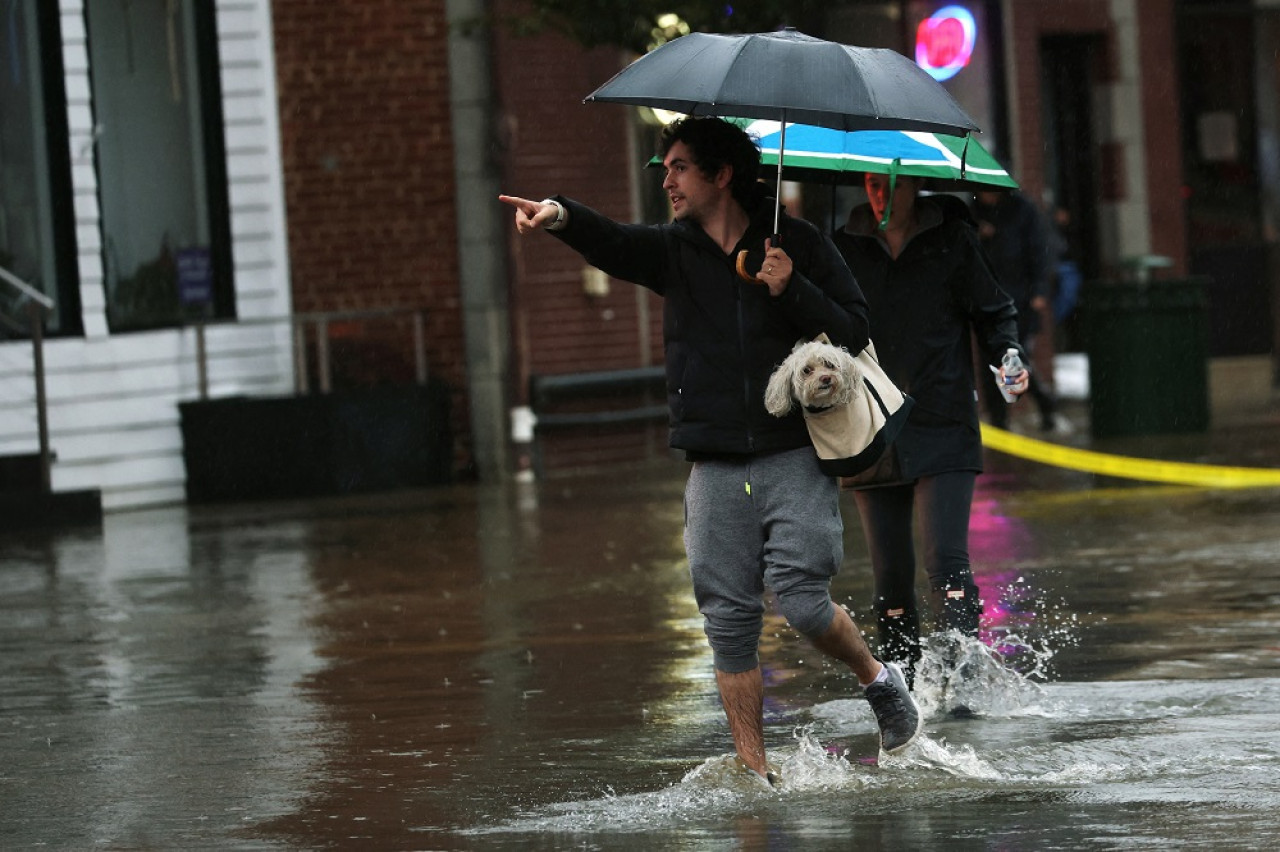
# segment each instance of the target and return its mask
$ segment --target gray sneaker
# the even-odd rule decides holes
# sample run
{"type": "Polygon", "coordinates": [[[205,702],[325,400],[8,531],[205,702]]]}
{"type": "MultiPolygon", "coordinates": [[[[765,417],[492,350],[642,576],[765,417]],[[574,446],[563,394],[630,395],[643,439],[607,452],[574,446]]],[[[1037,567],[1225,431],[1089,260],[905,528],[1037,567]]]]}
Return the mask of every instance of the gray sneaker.
{"type": "Polygon", "coordinates": [[[919,708],[911,695],[901,669],[895,663],[883,663],[889,674],[886,681],[873,683],[864,688],[865,695],[877,720],[880,731],[880,746],[885,753],[892,755],[905,750],[919,735],[921,728],[921,718],[919,708]]]}

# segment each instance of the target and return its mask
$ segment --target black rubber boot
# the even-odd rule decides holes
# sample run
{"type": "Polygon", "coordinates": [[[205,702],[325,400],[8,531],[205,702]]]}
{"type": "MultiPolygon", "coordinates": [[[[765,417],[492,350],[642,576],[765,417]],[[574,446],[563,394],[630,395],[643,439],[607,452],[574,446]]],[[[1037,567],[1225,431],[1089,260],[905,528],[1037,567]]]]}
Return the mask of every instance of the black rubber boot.
{"type": "Polygon", "coordinates": [[[904,608],[877,607],[877,622],[879,645],[879,656],[883,660],[897,663],[902,670],[909,688],[913,688],[916,665],[922,654],[920,639],[920,621],[917,608],[914,604],[904,608]]]}
{"type": "Polygon", "coordinates": [[[956,630],[966,637],[977,637],[980,617],[983,610],[977,586],[971,583],[961,585],[954,585],[943,588],[935,588],[930,591],[936,631],[956,630]]]}
{"type": "MultiPolygon", "coordinates": [[[[965,638],[977,638],[982,607],[977,586],[971,583],[931,589],[931,598],[935,627],[933,651],[937,653],[944,668],[943,696],[951,696],[956,683],[966,679],[966,667],[960,664],[963,649],[962,642],[947,631],[955,631],[965,638]]],[[[970,707],[962,703],[951,703],[948,697],[948,714],[956,718],[972,718],[975,714],[970,707]]]]}

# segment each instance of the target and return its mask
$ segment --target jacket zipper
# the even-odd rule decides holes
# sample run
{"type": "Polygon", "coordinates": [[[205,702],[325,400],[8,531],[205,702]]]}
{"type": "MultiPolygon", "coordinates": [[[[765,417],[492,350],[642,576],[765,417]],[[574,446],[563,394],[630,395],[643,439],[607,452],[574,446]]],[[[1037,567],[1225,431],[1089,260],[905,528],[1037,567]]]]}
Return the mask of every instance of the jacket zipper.
{"type": "Polygon", "coordinates": [[[752,429],[751,414],[752,408],[750,378],[748,366],[746,339],[746,332],[742,294],[743,282],[737,281],[735,268],[735,298],[737,305],[737,320],[739,331],[739,342],[740,356],[743,367],[744,414],[748,452],[754,452],[754,435],[752,429]]]}

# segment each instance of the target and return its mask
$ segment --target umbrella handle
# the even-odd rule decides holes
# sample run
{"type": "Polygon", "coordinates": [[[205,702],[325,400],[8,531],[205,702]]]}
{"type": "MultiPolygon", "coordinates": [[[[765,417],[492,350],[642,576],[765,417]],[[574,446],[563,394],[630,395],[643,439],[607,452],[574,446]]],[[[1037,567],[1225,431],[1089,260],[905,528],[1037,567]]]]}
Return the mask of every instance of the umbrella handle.
{"type": "Polygon", "coordinates": [[[742,279],[751,283],[763,283],[756,275],[748,270],[747,265],[749,251],[745,250],[740,250],[737,256],[735,267],[737,275],[742,279]]]}

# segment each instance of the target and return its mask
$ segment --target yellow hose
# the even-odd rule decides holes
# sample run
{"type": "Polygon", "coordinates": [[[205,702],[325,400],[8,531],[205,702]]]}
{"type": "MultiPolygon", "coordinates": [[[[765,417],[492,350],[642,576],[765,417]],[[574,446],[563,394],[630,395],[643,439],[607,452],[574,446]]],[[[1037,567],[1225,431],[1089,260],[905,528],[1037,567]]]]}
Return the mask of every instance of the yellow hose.
{"type": "Polygon", "coordinates": [[[1139,480],[1221,488],[1280,487],[1280,470],[1274,469],[1220,466],[1203,464],[1172,462],[1115,455],[1068,447],[1015,434],[983,423],[981,428],[984,445],[992,450],[1054,466],[1115,477],[1139,480]]]}

